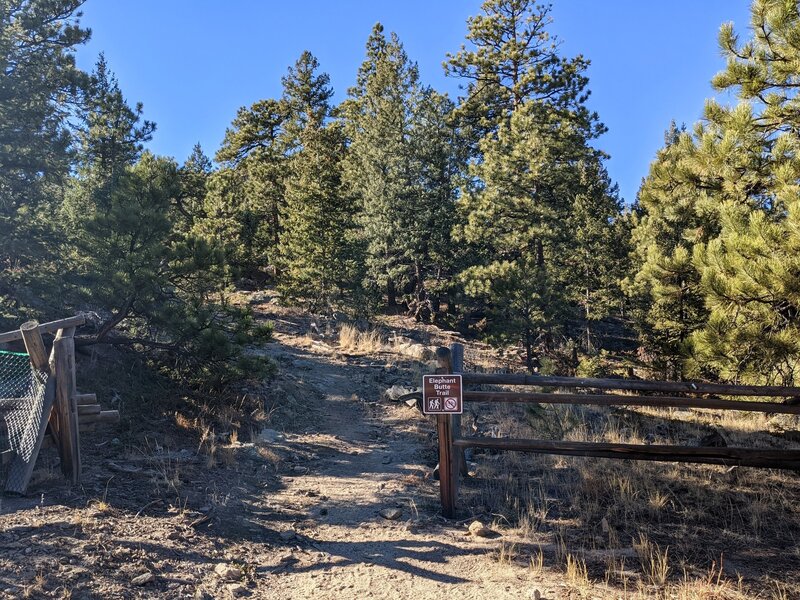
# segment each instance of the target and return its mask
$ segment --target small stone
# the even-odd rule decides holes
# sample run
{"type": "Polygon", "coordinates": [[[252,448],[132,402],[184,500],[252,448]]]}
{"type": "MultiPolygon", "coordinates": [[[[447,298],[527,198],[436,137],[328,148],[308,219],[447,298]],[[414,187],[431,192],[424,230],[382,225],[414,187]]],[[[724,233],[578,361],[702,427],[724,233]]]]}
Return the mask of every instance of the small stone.
{"type": "Polygon", "coordinates": [[[495,532],[488,528],[479,521],[475,521],[470,524],[469,529],[469,533],[474,536],[481,537],[493,537],[497,535],[495,532]]]}
{"type": "Polygon", "coordinates": [[[223,563],[220,563],[215,566],[215,573],[224,580],[231,581],[237,581],[243,578],[243,572],[237,567],[223,563]]]}
{"type": "Polygon", "coordinates": [[[294,531],[290,530],[285,530],[280,533],[280,536],[282,540],[287,541],[294,539],[296,535],[294,531]]]}
{"type": "Polygon", "coordinates": [[[140,586],[145,585],[153,581],[154,581],[155,577],[152,573],[148,572],[133,578],[130,582],[134,585],[140,586]]]}
{"type": "Polygon", "coordinates": [[[239,583],[228,584],[227,589],[228,593],[233,597],[239,597],[249,595],[249,590],[243,585],[239,583]]]}
{"type": "Polygon", "coordinates": [[[388,520],[397,520],[402,516],[403,512],[400,508],[387,508],[380,511],[380,516],[388,520]]]}

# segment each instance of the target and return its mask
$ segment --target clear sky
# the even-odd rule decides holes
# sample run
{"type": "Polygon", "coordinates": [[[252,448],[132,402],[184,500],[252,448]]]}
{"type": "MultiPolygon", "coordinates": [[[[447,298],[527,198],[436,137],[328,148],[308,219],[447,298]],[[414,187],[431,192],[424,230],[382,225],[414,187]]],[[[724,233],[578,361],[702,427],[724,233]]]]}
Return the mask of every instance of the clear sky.
{"type": "MultiPolygon", "coordinates": [[[[143,102],[145,116],[159,125],[150,147],[153,152],[176,157],[182,163],[198,140],[212,158],[238,108],[281,93],[280,78],[303,50],[310,50],[330,75],[339,102],[353,81],[364,54],[364,44],[373,24],[378,21],[399,35],[411,59],[418,62],[423,81],[456,97],[459,82],[444,76],[442,64],[447,52],[456,52],[464,41],[467,16],[479,13],[480,0],[310,0],[293,2],[260,0],[86,0],[83,23],[93,29],[92,41],[78,52],[79,65],[89,70],[102,50],[130,103],[143,102]]],[[[565,55],[583,54],[590,59],[590,104],[610,130],[597,144],[612,156],[607,166],[627,202],[632,201],[671,119],[691,125],[701,117],[704,100],[715,95],[708,82],[724,65],[716,40],[720,24],[732,20],[743,36],[748,35],[749,0],[554,0],[552,32],[560,38],[565,55]]],[[[723,103],[731,98],[717,96],[723,103]]]]}

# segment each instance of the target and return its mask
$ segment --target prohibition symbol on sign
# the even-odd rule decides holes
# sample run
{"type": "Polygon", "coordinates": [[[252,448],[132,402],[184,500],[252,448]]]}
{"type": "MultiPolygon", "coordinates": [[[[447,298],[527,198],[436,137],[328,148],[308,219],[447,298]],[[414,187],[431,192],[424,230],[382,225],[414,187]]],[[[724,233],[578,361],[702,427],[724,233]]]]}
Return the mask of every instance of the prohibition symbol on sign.
{"type": "Polygon", "coordinates": [[[446,374],[448,375],[424,375],[423,380],[423,413],[428,414],[461,414],[463,410],[462,375],[446,374]]]}

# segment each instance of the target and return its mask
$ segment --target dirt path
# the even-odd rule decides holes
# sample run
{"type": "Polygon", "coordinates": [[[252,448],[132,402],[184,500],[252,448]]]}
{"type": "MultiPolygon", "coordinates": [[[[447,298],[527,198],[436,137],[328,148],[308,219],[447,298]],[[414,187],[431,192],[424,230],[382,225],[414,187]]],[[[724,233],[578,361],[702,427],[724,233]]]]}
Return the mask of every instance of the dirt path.
{"type": "MultiPolygon", "coordinates": [[[[279,363],[279,378],[270,384],[272,421],[255,439],[241,442],[221,431],[211,436],[218,446],[213,461],[198,445],[196,434],[181,429],[181,418],[165,410],[158,397],[139,399],[142,404],[123,412],[123,427],[83,437],[84,474],[81,488],[69,488],[58,475],[52,454],[40,461],[39,480],[24,498],[4,498],[0,507],[0,598],[177,598],[208,599],[241,597],[283,599],[413,598],[510,599],[570,597],[564,586],[546,585],[518,560],[501,560],[501,549],[512,540],[467,537],[465,524],[448,522],[439,517],[438,485],[430,476],[436,457],[432,425],[409,407],[382,400],[383,392],[392,385],[413,382],[421,370],[418,363],[390,353],[356,356],[343,354],[335,344],[310,340],[307,318],[266,311],[259,316],[276,319],[276,341],[260,349],[279,363]]],[[[119,385],[128,388],[137,382],[122,380],[119,385]]]]}
{"type": "MultiPolygon", "coordinates": [[[[476,541],[465,535],[465,528],[449,524],[438,517],[438,487],[429,479],[431,448],[421,442],[419,430],[428,426],[410,409],[380,404],[380,377],[371,386],[364,371],[375,367],[355,366],[339,359],[322,359],[302,377],[305,384],[315,388],[315,428],[306,434],[284,436],[283,441],[292,449],[312,449],[316,458],[293,469],[304,474],[284,479],[285,487],[269,499],[270,506],[293,507],[299,519],[293,523],[297,544],[282,557],[287,567],[278,574],[279,585],[271,591],[275,598],[442,598],[456,593],[460,598],[534,598],[532,584],[520,570],[499,564],[492,556],[500,542],[484,540],[476,541]],[[387,516],[400,512],[396,520],[385,519],[381,511],[387,516]]],[[[293,345],[294,337],[278,335],[283,361],[308,361],[308,357],[293,345]]]]}

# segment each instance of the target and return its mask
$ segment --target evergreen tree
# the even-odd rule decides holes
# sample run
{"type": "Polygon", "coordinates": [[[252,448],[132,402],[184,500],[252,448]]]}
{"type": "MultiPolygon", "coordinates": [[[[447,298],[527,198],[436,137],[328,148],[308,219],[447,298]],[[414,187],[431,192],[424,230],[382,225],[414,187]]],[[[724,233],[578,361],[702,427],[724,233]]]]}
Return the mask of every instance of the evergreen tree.
{"type": "Polygon", "coordinates": [[[446,294],[451,304],[452,280],[462,260],[453,242],[451,232],[457,218],[456,203],[460,178],[465,168],[465,154],[459,149],[460,138],[451,118],[454,104],[446,97],[425,86],[413,99],[409,143],[412,203],[401,216],[402,233],[396,241],[410,267],[412,291],[406,295],[410,314],[423,321],[433,319],[439,311],[442,296],[446,294]]]}
{"type": "Polygon", "coordinates": [[[71,167],[69,117],[77,105],[87,77],[75,65],[74,50],[89,38],[89,31],[80,26],[78,9],[82,0],[15,0],[0,3],[0,117],[0,312],[15,315],[34,307],[38,313],[47,312],[46,297],[31,289],[52,275],[52,256],[53,223],[50,216],[57,208],[63,196],[63,188],[71,167]]]}
{"type": "Polygon", "coordinates": [[[344,138],[340,126],[328,122],[331,108],[329,102],[333,94],[327,73],[318,74],[318,60],[305,51],[283,79],[284,91],[283,101],[288,109],[288,118],[285,126],[287,145],[291,150],[288,175],[285,182],[285,203],[281,208],[282,233],[279,241],[281,290],[286,298],[307,300],[313,309],[329,310],[342,305],[354,288],[357,262],[354,252],[354,204],[350,196],[343,192],[341,182],[341,158],[345,151],[344,138]]]}
{"type": "MultiPolygon", "coordinates": [[[[570,251],[571,233],[564,228],[572,217],[577,195],[588,192],[581,184],[581,167],[601,161],[603,155],[588,144],[605,129],[586,105],[588,81],[583,73],[588,63],[581,57],[566,59],[558,55],[556,42],[547,31],[549,9],[523,0],[489,0],[483,4],[484,15],[470,19],[468,38],[472,45],[450,58],[449,72],[468,79],[467,94],[456,111],[469,135],[476,139],[469,180],[460,206],[466,221],[454,231],[457,237],[475,248],[476,263],[461,274],[467,293],[481,301],[489,318],[489,332],[506,341],[521,341],[525,348],[528,369],[535,368],[535,347],[542,342],[547,346],[554,331],[563,325],[570,311],[565,258],[570,251]]],[[[599,214],[596,218],[608,220],[608,214],[599,214]]]]}
{"type": "Polygon", "coordinates": [[[695,250],[695,262],[701,273],[701,285],[709,312],[707,323],[692,336],[693,350],[690,363],[694,374],[717,377],[734,382],[796,385],[800,371],[800,201],[793,195],[786,199],[785,212],[777,221],[764,210],[752,210],[741,204],[727,203],[722,210],[721,234],[706,245],[699,245],[695,250]]]}
{"type": "Polygon", "coordinates": [[[800,12],[796,3],[779,0],[754,0],[752,8],[752,39],[741,45],[730,24],[721,27],[720,43],[728,59],[727,68],[712,81],[719,90],[736,89],[741,104],[728,109],[709,102],[706,117],[721,130],[719,142],[713,146],[714,164],[722,180],[719,195],[719,235],[695,247],[694,255],[709,313],[707,326],[693,335],[692,365],[698,373],[715,375],[726,379],[759,382],[797,383],[800,348],[796,341],[800,305],[797,257],[800,166],[800,141],[797,137],[800,120],[797,80],[800,70],[800,12]]]}
{"type": "MultiPolygon", "coordinates": [[[[117,83],[101,59],[92,80],[83,127],[79,131],[81,161],[62,210],[68,236],[62,248],[63,268],[67,279],[63,301],[96,310],[105,318],[95,334],[93,343],[124,343],[167,354],[171,371],[190,378],[194,384],[222,384],[243,373],[241,350],[231,334],[236,333],[248,340],[249,320],[226,305],[222,292],[224,283],[222,255],[216,248],[189,232],[183,216],[175,209],[184,191],[177,163],[170,159],[159,158],[141,149],[155,127],[141,118],[141,104],[132,109],[126,102],[117,83]]],[[[206,162],[196,156],[199,165],[206,162]]]]}
{"type": "Polygon", "coordinates": [[[370,284],[384,292],[388,307],[396,306],[398,297],[411,275],[401,247],[402,227],[413,202],[409,169],[410,149],[408,144],[410,123],[411,97],[419,86],[416,66],[411,64],[397,36],[393,34],[387,40],[382,25],[376,23],[367,42],[367,55],[358,72],[356,85],[348,91],[348,99],[340,109],[349,141],[349,150],[345,168],[345,177],[350,190],[359,199],[361,207],[361,222],[367,247],[367,267],[370,284]]]}
{"type": "Polygon", "coordinates": [[[280,214],[284,200],[284,185],[288,170],[287,159],[288,145],[284,128],[287,117],[287,107],[283,101],[264,100],[254,103],[249,109],[241,108],[227,133],[216,158],[223,167],[210,178],[203,211],[205,216],[198,225],[198,231],[225,247],[226,260],[236,274],[251,277],[258,277],[267,267],[275,265],[281,228],[280,214]]]}
{"type": "Polygon", "coordinates": [[[595,349],[592,339],[592,324],[609,316],[618,305],[621,298],[620,282],[627,266],[627,257],[629,232],[621,223],[622,203],[618,196],[617,186],[613,185],[604,167],[598,162],[578,164],[579,190],[574,199],[567,222],[568,239],[564,240],[563,279],[570,294],[569,301],[579,307],[585,338],[585,346],[588,351],[595,349]]]}
{"type": "Polygon", "coordinates": [[[699,275],[692,261],[693,248],[700,239],[708,239],[716,230],[716,217],[704,210],[697,187],[697,159],[698,149],[692,136],[673,122],[665,135],[665,146],[658,154],[639,192],[638,199],[639,214],[634,217],[632,236],[632,260],[635,272],[624,281],[626,291],[633,301],[633,316],[644,347],[654,359],[652,363],[667,378],[681,377],[690,335],[705,323],[706,313],[699,275]]]}
{"type": "Polygon", "coordinates": [[[345,165],[345,177],[348,187],[359,199],[366,250],[369,286],[378,297],[385,295],[387,306],[392,307],[400,301],[419,319],[430,319],[439,309],[439,297],[452,268],[452,246],[449,233],[453,221],[456,189],[455,179],[461,170],[456,132],[449,119],[453,106],[447,98],[420,84],[416,66],[409,59],[395,33],[387,37],[381,24],[376,24],[366,44],[366,57],[359,70],[356,86],[350,89],[348,98],[339,110],[350,142],[345,165]]]}
{"type": "Polygon", "coordinates": [[[193,148],[192,153],[179,170],[179,176],[181,184],[181,191],[175,202],[176,215],[174,219],[178,227],[182,232],[187,233],[193,229],[198,222],[205,218],[204,206],[206,193],[206,189],[209,177],[213,171],[213,165],[211,161],[204,153],[198,142],[193,148]]]}

